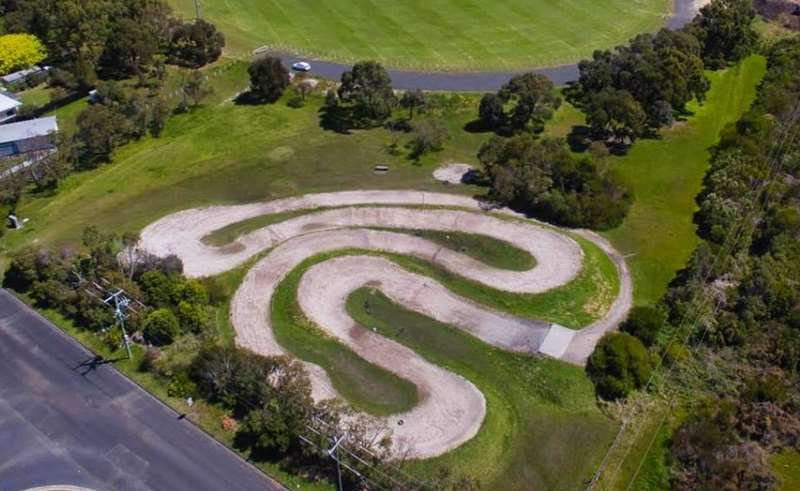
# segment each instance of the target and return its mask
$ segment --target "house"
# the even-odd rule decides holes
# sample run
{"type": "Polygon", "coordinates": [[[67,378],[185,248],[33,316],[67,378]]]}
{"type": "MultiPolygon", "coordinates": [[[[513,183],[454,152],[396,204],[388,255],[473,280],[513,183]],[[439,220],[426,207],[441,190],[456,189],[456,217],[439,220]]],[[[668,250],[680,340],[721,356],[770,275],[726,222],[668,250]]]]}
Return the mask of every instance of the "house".
{"type": "Polygon", "coordinates": [[[9,89],[19,84],[23,84],[31,77],[38,77],[46,74],[50,70],[50,66],[41,67],[34,65],[33,67],[8,74],[4,76],[0,77],[0,83],[9,89]]]}
{"type": "Polygon", "coordinates": [[[23,105],[20,101],[8,94],[0,92],[0,124],[6,123],[12,121],[17,115],[18,108],[23,105]]]}
{"type": "Polygon", "coordinates": [[[15,157],[27,157],[31,160],[37,160],[39,156],[49,153],[54,148],[51,135],[58,131],[56,117],[52,116],[38,119],[0,125],[0,159],[15,157]]]}

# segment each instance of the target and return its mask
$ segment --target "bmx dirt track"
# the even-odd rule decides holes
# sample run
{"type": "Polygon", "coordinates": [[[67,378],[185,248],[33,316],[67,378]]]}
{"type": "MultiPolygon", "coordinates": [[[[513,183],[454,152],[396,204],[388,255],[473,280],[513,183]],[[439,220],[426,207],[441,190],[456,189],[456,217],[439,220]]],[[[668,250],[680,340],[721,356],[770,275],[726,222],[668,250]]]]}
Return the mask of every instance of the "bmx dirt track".
{"type": "MultiPolygon", "coordinates": [[[[375,250],[417,256],[471,280],[508,292],[541,293],[571,282],[581,271],[584,251],[574,240],[552,228],[531,220],[508,219],[523,218],[506,208],[487,212],[483,204],[469,197],[416,191],[354,191],[303,196],[255,204],[198,208],[172,214],[143,229],[140,248],[157,255],[175,254],[182,259],[186,275],[198,277],[223,273],[266,251],[270,251],[248,271],[231,304],[231,319],[240,345],[264,355],[286,354],[271,331],[270,300],[281,281],[304,260],[328,252],[346,249],[375,250]],[[500,270],[430,241],[390,229],[425,229],[443,231],[471,231],[503,240],[533,255],[537,265],[525,272],[500,270]],[[208,246],[202,238],[225,226],[259,216],[301,210],[308,212],[242,235],[235,243],[221,247],[208,246]]],[[[420,401],[411,411],[384,419],[397,450],[407,457],[426,458],[442,454],[474,437],[481,425],[487,408],[484,397],[470,381],[429,363],[407,347],[356,325],[344,307],[350,292],[365,286],[377,288],[398,304],[464,330],[487,343],[511,351],[548,356],[577,364],[584,364],[597,341],[623,319],[632,304],[632,282],[624,259],[603,239],[589,231],[575,231],[604,250],[616,265],[620,280],[619,294],[603,318],[578,331],[536,320],[522,319],[497,312],[455,294],[433,279],[406,271],[385,258],[365,255],[339,256],[312,266],[303,274],[298,289],[298,303],[307,318],[366,360],[416,384],[420,401]]],[[[323,369],[307,362],[316,400],[337,396],[323,369]]]]}

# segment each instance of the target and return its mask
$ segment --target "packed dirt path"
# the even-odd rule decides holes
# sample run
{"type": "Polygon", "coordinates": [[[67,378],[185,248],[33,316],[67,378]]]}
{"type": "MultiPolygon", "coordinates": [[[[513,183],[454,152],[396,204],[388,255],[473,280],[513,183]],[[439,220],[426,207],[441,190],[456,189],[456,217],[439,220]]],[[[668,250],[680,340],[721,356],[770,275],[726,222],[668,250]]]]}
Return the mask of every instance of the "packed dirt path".
{"type": "MultiPolygon", "coordinates": [[[[174,254],[182,259],[187,276],[206,276],[228,271],[263,251],[270,251],[251,268],[231,301],[231,317],[239,345],[265,355],[286,354],[272,331],[270,301],[281,281],[304,260],[328,252],[346,249],[364,249],[412,255],[441,266],[468,279],[508,292],[541,293],[568,283],[581,272],[584,251],[572,238],[533,220],[506,220],[502,216],[525,218],[507,209],[486,210],[485,204],[465,196],[414,191],[353,191],[310,195],[256,204],[200,208],[178,212],[153,223],[143,231],[140,247],[159,256],[174,254]],[[390,229],[419,229],[474,232],[503,240],[533,255],[537,265],[525,272],[501,270],[417,236],[390,229]],[[263,215],[307,210],[308,212],[242,235],[236,242],[222,247],[209,246],[203,238],[228,225],[263,215]]],[[[470,381],[431,364],[406,347],[357,325],[345,311],[348,295],[364,285],[377,288],[400,305],[459,328],[488,343],[510,351],[550,356],[577,364],[584,364],[599,338],[619,324],[631,306],[632,282],[623,258],[603,239],[587,231],[576,231],[608,253],[620,273],[620,293],[604,317],[579,332],[553,324],[501,314],[455,294],[431,278],[406,271],[383,257],[360,255],[336,257],[311,266],[302,276],[298,289],[298,304],[305,315],[318,327],[368,361],[416,384],[420,403],[410,411],[385,418],[397,452],[409,457],[424,458],[440,455],[472,438],[479,429],[486,412],[485,398],[470,381]]],[[[338,396],[323,368],[306,362],[311,378],[315,400],[338,396]]]]}

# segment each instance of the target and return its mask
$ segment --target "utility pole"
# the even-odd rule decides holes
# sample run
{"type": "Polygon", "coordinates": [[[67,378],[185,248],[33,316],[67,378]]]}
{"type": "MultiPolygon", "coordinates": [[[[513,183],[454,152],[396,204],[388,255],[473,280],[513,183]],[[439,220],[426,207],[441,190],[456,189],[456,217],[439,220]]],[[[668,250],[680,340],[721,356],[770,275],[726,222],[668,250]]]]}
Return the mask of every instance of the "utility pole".
{"type": "Polygon", "coordinates": [[[333,438],[333,446],[327,452],[328,454],[336,463],[338,482],[338,491],[344,491],[343,489],[341,469],[340,461],[338,455],[338,448],[344,440],[347,435],[343,435],[333,438]]]}
{"type": "MultiPolygon", "coordinates": [[[[114,287],[105,278],[100,278],[101,282],[109,286],[106,286],[93,280],[88,282],[88,286],[84,287],[84,291],[106,305],[112,307],[114,311],[115,325],[119,326],[123,335],[123,340],[129,360],[133,358],[130,343],[130,338],[125,327],[125,321],[129,316],[131,312],[138,314],[140,310],[147,307],[137,300],[128,295],[123,289],[114,287]]],[[[74,271],[77,281],[78,286],[82,285],[86,281],[78,271],[74,271]]]]}
{"type": "Polygon", "coordinates": [[[126,296],[124,290],[119,289],[104,300],[103,301],[106,305],[113,306],[114,310],[114,315],[116,322],[120,327],[122,332],[125,346],[129,360],[132,359],[132,355],[129,338],[125,328],[125,319],[127,316],[127,311],[130,307],[131,300],[126,296]]]}

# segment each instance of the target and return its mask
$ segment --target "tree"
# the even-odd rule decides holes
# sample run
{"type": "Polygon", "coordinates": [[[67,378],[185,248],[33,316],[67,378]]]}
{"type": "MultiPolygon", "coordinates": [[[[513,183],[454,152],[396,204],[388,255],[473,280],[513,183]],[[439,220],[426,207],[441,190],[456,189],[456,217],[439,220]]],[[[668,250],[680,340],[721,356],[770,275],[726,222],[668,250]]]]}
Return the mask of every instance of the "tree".
{"type": "Polygon", "coordinates": [[[278,100],[290,83],[290,77],[288,71],[279,58],[275,57],[263,57],[257,59],[252,62],[248,70],[250,78],[250,92],[256,99],[272,103],[278,100]]]}
{"type": "Polygon", "coordinates": [[[418,89],[414,90],[410,90],[405,92],[400,100],[400,106],[409,110],[409,119],[413,119],[414,115],[414,110],[418,108],[423,108],[426,104],[426,98],[424,92],[418,89]]]}
{"type": "Polygon", "coordinates": [[[598,395],[604,399],[613,400],[626,397],[632,390],[640,388],[645,384],[650,375],[652,368],[652,364],[649,354],[640,340],[626,333],[609,333],[604,336],[597,345],[589,359],[586,369],[589,376],[593,381],[598,395]]]}
{"type": "Polygon", "coordinates": [[[646,346],[652,346],[655,342],[658,335],[665,326],[666,319],[664,313],[657,309],[650,307],[639,306],[631,309],[626,320],[620,325],[620,330],[638,338],[646,346]]]}
{"type": "Polygon", "coordinates": [[[504,110],[504,103],[497,94],[490,93],[484,95],[481,99],[479,109],[479,118],[483,126],[488,129],[496,131],[504,127],[507,122],[504,110]]]}
{"type": "Polygon", "coordinates": [[[161,134],[172,111],[165,97],[157,98],[152,107],[150,120],[149,121],[148,128],[150,133],[154,138],[158,138],[161,134]]]}
{"type": "Polygon", "coordinates": [[[213,89],[209,85],[205,76],[197,70],[192,70],[184,78],[182,86],[182,92],[183,96],[182,105],[184,108],[189,106],[187,100],[191,101],[193,106],[197,106],[207,97],[213,93],[213,89]]]}
{"type": "Polygon", "coordinates": [[[287,416],[274,398],[267,406],[250,411],[244,419],[242,424],[237,432],[235,442],[238,447],[250,449],[258,458],[274,452],[285,453],[296,436],[290,427],[287,416]]]}
{"type": "Polygon", "coordinates": [[[202,19],[198,19],[192,22],[182,23],[172,32],[168,53],[170,62],[176,64],[193,68],[197,68],[217,60],[220,56],[225,45],[225,39],[223,34],[217,31],[214,25],[202,19]]]}
{"type": "Polygon", "coordinates": [[[159,51],[159,40],[156,35],[148,25],[143,25],[140,21],[130,18],[123,18],[115,23],[109,36],[102,54],[99,59],[100,70],[105,78],[123,79],[144,72],[143,67],[152,62],[154,55],[159,51]]]}
{"type": "Polygon", "coordinates": [[[702,8],[690,27],[690,32],[694,33],[703,43],[703,60],[712,68],[724,67],[729,63],[738,61],[754,51],[757,45],[758,35],[754,28],[753,23],[756,13],[751,0],[714,0],[702,8]]]}
{"type": "Polygon", "coordinates": [[[110,162],[111,155],[115,148],[127,140],[129,125],[124,116],[101,104],[97,104],[89,107],[79,114],[77,122],[78,129],[76,135],[79,151],[81,167],[92,168],[104,162],[110,162]]]}
{"type": "Polygon", "coordinates": [[[157,346],[162,346],[170,343],[180,334],[180,329],[178,321],[174,314],[168,309],[162,308],[153,311],[148,314],[144,323],[143,334],[146,340],[157,346]]]}
{"type": "Polygon", "coordinates": [[[390,116],[392,108],[395,104],[395,97],[391,85],[391,78],[384,68],[378,63],[373,61],[357,62],[352,69],[343,73],[341,79],[341,84],[338,90],[338,95],[341,102],[348,105],[350,110],[349,118],[352,125],[356,127],[367,127],[382,123],[390,116]]]}
{"type": "Polygon", "coordinates": [[[11,72],[29,67],[42,61],[46,58],[47,54],[44,46],[38,38],[32,34],[20,33],[12,34],[0,35],[0,75],[4,75],[11,72]]]}
{"type": "Polygon", "coordinates": [[[540,141],[527,133],[509,138],[494,137],[483,146],[478,155],[490,185],[489,198],[532,214],[542,219],[569,226],[580,227],[609,228],[619,224],[626,214],[632,200],[630,193],[613,172],[601,169],[587,158],[577,159],[562,140],[548,138],[540,141]]]}
{"type": "Polygon", "coordinates": [[[417,159],[428,152],[442,150],[444,142],[447,137],[447,129],[442,122],[438,120],[425,119],[414,124],[414,136],[411,142],[411,157],[417,159]]]}
{"type": "Polygon", "coordinates": [[[508,119],[512,132],[528,131],[534,133],[540,133],[544,128],[544,123],[552,117],[553,111],[559,107],[561,100],[556,94],[551,80],[544,75],[531,73],[528,73],[514,77],[508,82],[502,86],[497,95],[505,106],[511,104],[511,113],[508,119]]]}
{"type": "Polygon", "coordinates": [[[639,103],[627,91],[608,88],[592,95],[586,111],[586,119],[593,132],[600,137],[611,136],[619,142],[623,142],[627,138],[632,140],[643,135],[647,128],[647,116],[639,103]]]}

